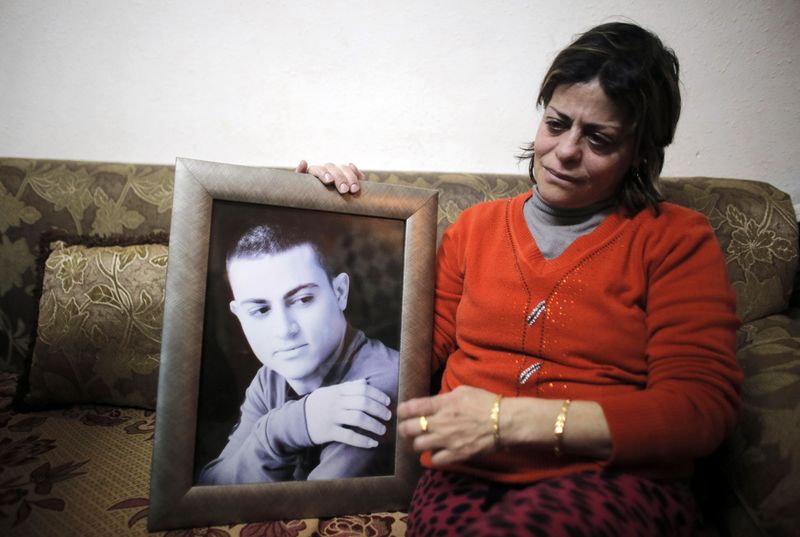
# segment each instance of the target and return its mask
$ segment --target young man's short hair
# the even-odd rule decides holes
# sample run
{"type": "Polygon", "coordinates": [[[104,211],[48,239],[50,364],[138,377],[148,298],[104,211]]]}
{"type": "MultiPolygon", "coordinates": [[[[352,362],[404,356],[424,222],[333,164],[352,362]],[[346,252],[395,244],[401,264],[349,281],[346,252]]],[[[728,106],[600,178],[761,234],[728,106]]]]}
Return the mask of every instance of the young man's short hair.
{"type": "Polygon", "coordinates": [[[234,259],[254,259],[284,252],[298,246],[307,244],[311,246],[317,258],[319,264],[327,275],[328,279],[331,283],[336,274],[316,240],[297,226],[285,226],[278,224],[260,224],[249,229],[241,236],[235,245],[229,252],[226,258],[226,268],[229,269],[234,259]]]}

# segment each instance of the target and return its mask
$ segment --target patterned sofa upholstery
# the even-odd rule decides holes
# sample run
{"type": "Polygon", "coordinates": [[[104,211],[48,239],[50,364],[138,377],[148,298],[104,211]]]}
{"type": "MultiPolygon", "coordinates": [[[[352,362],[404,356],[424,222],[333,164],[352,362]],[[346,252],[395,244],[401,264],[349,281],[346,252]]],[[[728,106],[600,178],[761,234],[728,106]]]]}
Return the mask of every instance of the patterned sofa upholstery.
{"type": "MultiPolygon", "coordinates": [[[[56,323],[52,303],[39,306],[42,236],[58,229],[75,241],[93,241],[104,245],[137,243],[169,232],[174,167],[170,166],[0,158],[0,535],[147,535],[148,490],[155,412],[151,385],[159,363],[151,351],[146,361],[127,360],[125,351],[111,355],[111,366],[102,371],[63,359],[50,371],[32,371],[31,355],[53,325],[72,338],[114,338],[114,334],[90,332],[82,305],[63,306],[56,323]],[[32,407],[12,404],[27,389],[30,378],[43,383],[53,392],[66,391],[73,396],[32,407]]],[[[739,359],[746,374],[740,425],[719,452],[699,466],[697,494],[721,535],[795,535],[800,523],[800,297],[798,291],[798,224],[788,195],[763,182],[686,176],[664,179],[662,187],[668,199],[707,214],[727,259],[729,276],[737,293],[739,314],[745,322],[739,333],[739,359]]],[[[531,187],[526,177],[517,175],[369,172],[368,180],[440,189],[438,234],[465,208],[480,201],[515,195],[531,187]]],[[[405,531],[405,513],[391,512],[321,519],[289,520],[169,531],[158,535],[211,535],[215,536],[402,535],[405,531]]],[[[129,290],[128,295],[146,304],[130,309],[140,328],[136,340],[158,345],[162,294],[129,290]]],[[[63,261],[50,267],[63,288],[85,283],[85,264],[63,261]]],[[[96,286],[90,294],[94,302],[110,301],[96,286]]],[[[149,255],[139,249],[123,262],[149,255]]]]}

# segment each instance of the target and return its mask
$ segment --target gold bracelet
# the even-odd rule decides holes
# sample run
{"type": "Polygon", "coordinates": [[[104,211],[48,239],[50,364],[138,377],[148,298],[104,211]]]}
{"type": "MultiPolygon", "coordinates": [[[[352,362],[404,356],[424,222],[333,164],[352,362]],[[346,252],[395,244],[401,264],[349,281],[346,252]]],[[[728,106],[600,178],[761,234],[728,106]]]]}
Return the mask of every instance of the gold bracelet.
{"type": "Polygon", "coordinates": [[[492,427],[494,438],[495,445],[499,444],[500,440],[500,426],[499,421],[500,405],[501,399],[504,397],[498,393],[494,402],[491,412],[491,419],[492,427]]]}
{"type": "Polygon", "coordinates": [[[555,439],[554,452],[556,456],[561,456],[563,451],[563,437],[569,408],[572,401],[569,399],[565,399],[555,422],[554,431],[555,439]]]}

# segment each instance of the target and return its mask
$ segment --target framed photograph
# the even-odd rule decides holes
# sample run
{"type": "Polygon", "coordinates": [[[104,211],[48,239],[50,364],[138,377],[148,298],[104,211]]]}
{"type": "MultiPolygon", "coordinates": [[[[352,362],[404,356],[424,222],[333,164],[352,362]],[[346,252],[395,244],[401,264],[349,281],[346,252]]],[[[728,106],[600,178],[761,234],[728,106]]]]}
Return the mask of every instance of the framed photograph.
{"type": "Polygon", "coordinates": [[[397,403],[429,392],[437,202],[436,190],[363,182],[360,194],[341,196],[312,176],[274,169],[242,166],[178,158],[176,165],[148,524],[151,530],[270,520],[318,517],[407,509],[419,472],[418,457],[397,434],[397,403]]]}

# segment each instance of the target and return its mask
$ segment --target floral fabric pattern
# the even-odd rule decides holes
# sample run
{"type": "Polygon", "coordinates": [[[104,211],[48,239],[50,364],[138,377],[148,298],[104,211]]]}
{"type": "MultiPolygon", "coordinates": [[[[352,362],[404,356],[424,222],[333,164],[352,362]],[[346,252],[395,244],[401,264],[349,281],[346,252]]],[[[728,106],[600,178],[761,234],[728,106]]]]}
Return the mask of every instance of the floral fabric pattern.
{"type": "Polygon", "coordinates": [[[800,524],[800,515],[797,510],[797,500],[800,496],[800,389],[800,322],[785,315],[772,315],[745,325],[739,335],[744,341],[738,355],[745,377],[743,388],[743,407],[739,423],[734,433],[724,447],[720,461],[723,471],[732,489],[754,516],[756,524],[772,536],[794,536],[800,524]]]}
{"type": "Polygon", "coordinates": [[[737,296],[737,311],[743,321],[747,322],[784,311],[788,306],[798,268],[798,226],[791,199],[784,193],[767,184],[727,179],[698,178],[684,179],[671,179],[662,180],[662,189],[669,200],[696,209],[706,215],[715,231],[726,257],[729,278],[737,296]]]}
{"type": "Polygon", "coordinates": [[[46,261],[40,305],[36,344],[33,353],[29,377],[29,391],[25,396],[25,402],[35,405],[58,403],[102,403],[155,409],[155,404],[163,315],[164,289],[167,261],[167,246],[160,244],[143,244],[130,246],[90,247],[78,245],[68,246],[62,240],[51,244],[52,252],[46,261]]]}
{"type": "Polygon", "coordinates": [[[117,237],[122,239],[169,231],[174,168],[170,166],[155,166],[0,158],[0,371],[23,372],[29,350],[29,338],[36,320],[36,301],[34,297],[37,280],[36,266],[40,237],[45,231],[58,230],[74,236],[117,237]]]}
{"type": "MultiPolygon", "coordinates": [[[[19,413],[0,407],[0,534],[9,536],[90,535],[111,535],[177,537],[206,536],[235,537],[304,537],[336,535],[386,537],[405,534],[405,515],[401,513],[376,513],[371,515],[338,517],[327,519],[287,520],[175,530],[151,533],[147,532],[148,497],[154,411],[91,405],[74,405],[67,408],[42,411],[31,414],[19,413]]],[[[0,373],[0,396],[16,383],[15,375],[0,373]]]]}
{"type": "Polygon", "coordinates": [[[4,428],[0,434],[0,529],[5,527],[8,529],[23,526],[39,509],[63,513],[68,502],[58,492],[60,482],[72,479],[85,474],[81,469],[87,461],[78,462],[70,460],[54,466],[44,457],[57,448],[56,440],[49,438],[43,438],[37,430],[47,421],[44,417],[27,417],[6,411],[0,414],[0,424],[4,428]]]}
{"type": "MultiPolygon", "coordinates": [[[[24,238],[12,242],[7,236],[3,235],[0,247],[0,294],[5,294],[14,288],[22,288],[24,284],[23,277],[24,273],[29,270],[36,260],[28,248],[24,238]]],[[[25,290],[29,291],[30,287],[25,290]]]]}

